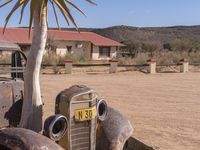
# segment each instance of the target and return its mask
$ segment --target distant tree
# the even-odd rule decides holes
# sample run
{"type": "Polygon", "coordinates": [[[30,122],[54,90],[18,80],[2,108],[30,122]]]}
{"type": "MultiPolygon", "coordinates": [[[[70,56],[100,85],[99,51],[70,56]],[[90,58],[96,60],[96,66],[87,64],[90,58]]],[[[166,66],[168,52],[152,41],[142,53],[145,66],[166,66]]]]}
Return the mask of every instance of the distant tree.
{"type": "Polygon", "coordinates": [[[151,58],[154,57],[154,52],[160,49],[160,47],[158,43],[148,42],[146,43],[142,43],[142,48],[144,51],[149,53],[151,55],[149,55],[151,58]]]}
{"type": "Polygon", "coordinates": [[[174,52],[175,51],[182,53],[187,53],[189,56],[192,52],[196,52],[200,50],[200,42],[195,40],[183,40],[177,39],[179,40],[176,40],[170,44],[171,46],[171,48],[174,52]]]}
{"type": "Polygon", "coordinates": [[[140,43],[139,42],[127,41],[122,41],[121,43],[125,44],[126,45],[123,49],[122,47],[122,51],[127,52],[131,57],[132,58],[136,57],[138,53],[140,47],[140,43]]]}
{"type": "Polygon", "coordinates": [[[193,45],[193,50],[191,50],[195,52],[200,51],[200,42],[198,41],[192,41],[193,45]]]}
{"type": "Polygon", "coordinates": [[[169,43],[164,43],[163,45],[163,49],[166,49],[170,51],[172,50],[171,44],[169,43]]]}
{"type": "Polygon", "coordinates": [[[174,40],[176,41],[172,42],[171,46],[173,50],[182,52],[191,50],[192,48],[193,50],[193,45],[192,41],[188,40],[184,40],[178,39],[179,40],[174,40]]]}

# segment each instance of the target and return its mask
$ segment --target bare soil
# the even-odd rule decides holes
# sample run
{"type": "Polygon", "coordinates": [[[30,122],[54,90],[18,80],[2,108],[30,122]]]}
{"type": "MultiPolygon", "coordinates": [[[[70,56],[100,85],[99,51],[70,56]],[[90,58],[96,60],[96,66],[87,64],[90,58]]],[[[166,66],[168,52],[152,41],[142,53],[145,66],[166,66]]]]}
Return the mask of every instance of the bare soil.
{"type": "Polygon", "coordinates": [[[150,146],[151,146],[158,150],[196,150],[200,149],[200,73],[188,73],[184,74],[180,73],[164,73],[152,75],[140,73],[135,71],[129,72],[122,72],[114,74],[102,73],[84,74],[62,75],[41,75],[42,93],[45,105],[44,118],[54,113],[55,96],[62,90],[76,84],[86,85],[95,89],[99,94],[99,96],[106,99],[109,105],[119,110],[130,119],[131,122],[134,127],[134,131],[133,136],[150,146]]]}

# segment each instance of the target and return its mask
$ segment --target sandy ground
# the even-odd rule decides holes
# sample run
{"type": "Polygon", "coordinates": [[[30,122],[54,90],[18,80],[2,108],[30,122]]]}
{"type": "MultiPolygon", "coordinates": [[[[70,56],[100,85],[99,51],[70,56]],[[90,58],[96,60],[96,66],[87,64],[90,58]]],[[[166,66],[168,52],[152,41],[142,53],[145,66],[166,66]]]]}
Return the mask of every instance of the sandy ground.
{"type": "Polygon", "coordinates": [[[109,105],[119,110],[130,119],[131,122],[134,127],[134,132],[133,136],[137,138],[148,145],[153,147],[158,150],[196,150],[200,149],[200,73],[188,73],[184,74],[178,73],[170,73],[150,75],[132,71],[133,72],[123,72],[115,74],[108,74],[104,73],[96,74],[85,74],[63,75],[41,75],[42,93],[45,104],[45,109],[44,116],[46,117],[54,112],[54,104],[56,95],[63,89],[75,84],[79,84],[86,85],[95,89],[99,94],[99,96],[106,99],[109,105]]]}

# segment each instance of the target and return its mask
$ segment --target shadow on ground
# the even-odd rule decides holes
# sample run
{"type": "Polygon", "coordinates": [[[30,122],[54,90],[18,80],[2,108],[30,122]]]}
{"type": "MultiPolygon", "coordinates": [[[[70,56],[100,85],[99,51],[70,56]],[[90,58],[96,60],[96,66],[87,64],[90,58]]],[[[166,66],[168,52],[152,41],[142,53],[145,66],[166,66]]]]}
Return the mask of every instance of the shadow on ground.
{"type": "Polygon", "coordinates": [[[128,141],[127,148],[124,150],[155,150],[151,147],[150,147],[136,139],[132,137],[131,138],[130,137],[128,141]]]}

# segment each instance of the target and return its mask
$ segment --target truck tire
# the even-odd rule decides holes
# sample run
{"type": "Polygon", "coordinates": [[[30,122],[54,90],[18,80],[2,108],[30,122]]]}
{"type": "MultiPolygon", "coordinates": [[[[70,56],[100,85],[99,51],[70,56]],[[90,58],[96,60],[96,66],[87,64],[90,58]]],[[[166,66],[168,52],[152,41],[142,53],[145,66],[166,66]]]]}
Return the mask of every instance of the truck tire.
{"type": "Polygon", "coordinates": [[[25,129],[21,128],[5,128],[7,129],[0,130],[0,150],[64,150],[64,149],[54,142],[46,137],[30,130],[25,129]]]}

